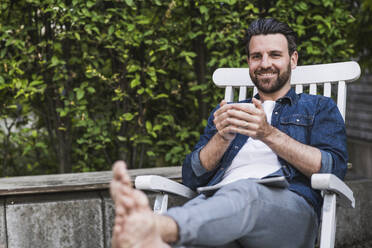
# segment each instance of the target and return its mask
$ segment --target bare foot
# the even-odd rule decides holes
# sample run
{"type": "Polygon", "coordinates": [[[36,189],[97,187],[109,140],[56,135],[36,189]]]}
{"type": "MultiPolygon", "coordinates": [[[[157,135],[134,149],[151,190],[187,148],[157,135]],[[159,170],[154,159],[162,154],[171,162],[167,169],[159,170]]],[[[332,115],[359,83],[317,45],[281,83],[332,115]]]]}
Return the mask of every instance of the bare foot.
{"type": "Polygon", "coordinates": [[[145,194],[139,190],[133,189],[124,161],[117,161],[113,167],[113,179],[110,185],[110,192],[115,204],[115,221],[113,230],[112,245],[113,248],[148,248],[152,247],[156,248],[171,247],[162,241],[159,231],[156,225],[156,218],[149,206],[148,200],[145,194]]]}

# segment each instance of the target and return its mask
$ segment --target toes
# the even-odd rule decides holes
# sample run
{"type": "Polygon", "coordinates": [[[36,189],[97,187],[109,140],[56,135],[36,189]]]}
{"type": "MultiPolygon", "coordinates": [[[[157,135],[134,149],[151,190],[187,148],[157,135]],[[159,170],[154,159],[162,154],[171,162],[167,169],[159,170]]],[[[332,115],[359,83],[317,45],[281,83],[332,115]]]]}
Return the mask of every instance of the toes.
{"type": "Polygon", "coordinates": [[[125,208],[126,213],[127,212],[130,212],[132,209],[136,207],[136,200],[131,197],[120,197],[117,201],[116,208],[120,208],[121,207],[125,208]]]}
{"type": "MultiPolygon", "coordinates": [[[[112,199],[116,202],[119,194],[120,195],[124,193],[120,191],[123,188],[132,188],[131,179],[126,168],[126,165],[124,161],[118,161],[114,163],[113,168],[113,178],[110,184],[110,192],[112,199]]],[[[132,189],[126,189],[125,193],[129,192],[132,189]]]]}
{"type": "Polygon", "coordinates": [[[131,185],[131,180],[128,172],[126,163],[125,162],[120,160],[121,161],[116,161],[113,166],[113,180],[116,180],[121,182],[124,184],[131,185]]]}
{"type": "Polygon", "coordinates": [[[137,190],[133,190],[133,196],[135,200],[136,198],[136,205],[141,208],[149,208],[149,201],[146,195],[141,191],[137,190]]]}
{"type": "Polygon", "coordinates": [[[114,162],[112,170],[113,170],[113,173],[114,179],[120,180],[122,174],[126,172],[126,169],[127,167],[125,162],[121,160],[114,162]]]}

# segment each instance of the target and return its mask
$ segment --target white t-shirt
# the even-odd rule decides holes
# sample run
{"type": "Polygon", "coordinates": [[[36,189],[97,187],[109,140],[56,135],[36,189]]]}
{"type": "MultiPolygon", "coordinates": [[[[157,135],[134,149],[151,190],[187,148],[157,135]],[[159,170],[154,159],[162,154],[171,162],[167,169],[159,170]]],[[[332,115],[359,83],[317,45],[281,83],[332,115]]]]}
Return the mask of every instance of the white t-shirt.
{"type": "MultiPolygon", "coordinates": [[[[276,154],[265,144],[259,140],[256,140],[252,138],[248,138],[247,142],[243,146],[233,160],[231,166],[226,170],[221,183],[222,184],[230,183],[239,180],[239,179],[252,178],[258,179],[266,176],[280,169],[281,167],[276,154]]],[[[266,115],[268,123],[271,123],[271,118],[273,110],[275,106],[275,101],[268,100],[263,103],[263,107],[266,115]]]]}

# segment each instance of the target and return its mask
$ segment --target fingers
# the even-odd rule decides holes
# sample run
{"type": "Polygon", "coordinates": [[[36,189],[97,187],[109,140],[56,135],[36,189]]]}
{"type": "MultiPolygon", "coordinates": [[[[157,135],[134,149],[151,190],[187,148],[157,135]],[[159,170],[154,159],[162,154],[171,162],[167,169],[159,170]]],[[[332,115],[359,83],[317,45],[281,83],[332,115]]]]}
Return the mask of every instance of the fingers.
{"type": "Polygon", "coordinates": [[[227,104],[227,101],[223,100],[220,102],[220,107],[221,107],[227,104]]]}
{"type": "Polygon", "coordinates": [[[252,102],[255,106],[256,108],[262,110],[263,111],[264,110],[262,105],[261,101],[257,100],[259,99],[253,98],[252,97],[252,102]]]}

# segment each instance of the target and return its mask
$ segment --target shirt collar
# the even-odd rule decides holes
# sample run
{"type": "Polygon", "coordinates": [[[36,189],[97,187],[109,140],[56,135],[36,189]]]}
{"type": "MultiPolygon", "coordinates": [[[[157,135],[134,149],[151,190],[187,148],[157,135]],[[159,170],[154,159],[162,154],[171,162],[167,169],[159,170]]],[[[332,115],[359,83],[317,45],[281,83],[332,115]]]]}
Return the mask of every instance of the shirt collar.
{"type": "MultiPolygon", "coordinates": [[[[275,102],[284,103],[290,103],[290,105],[296,104],[298,101],[298,96],[293,88],[291,88],[286,94],[286,95],[281,98],[280,98],[275,102]]],[[[259,100],[260,98],[259,94],[257,93],[254,97],[259,100]]]]}

